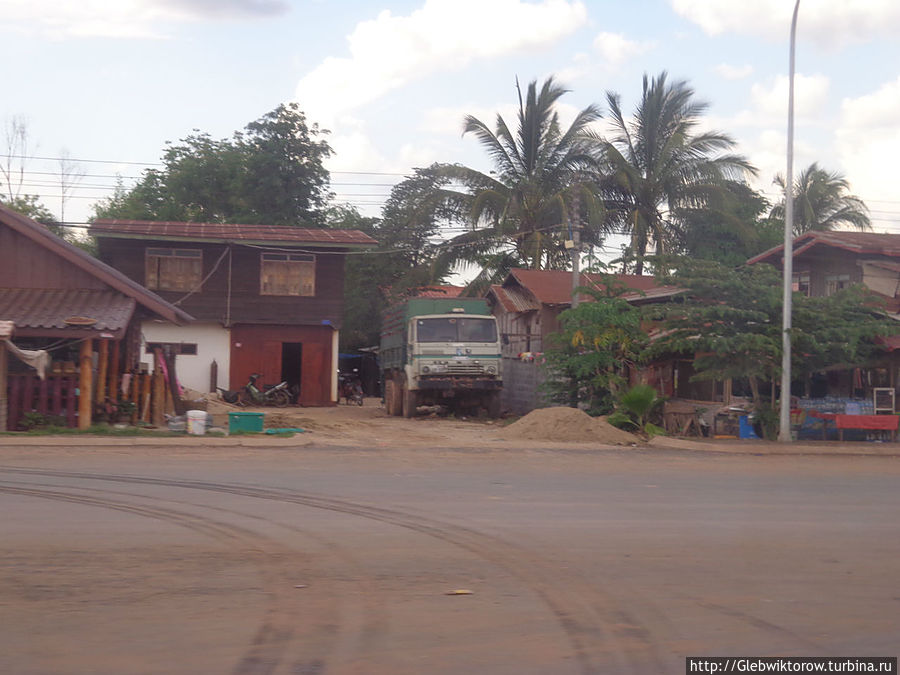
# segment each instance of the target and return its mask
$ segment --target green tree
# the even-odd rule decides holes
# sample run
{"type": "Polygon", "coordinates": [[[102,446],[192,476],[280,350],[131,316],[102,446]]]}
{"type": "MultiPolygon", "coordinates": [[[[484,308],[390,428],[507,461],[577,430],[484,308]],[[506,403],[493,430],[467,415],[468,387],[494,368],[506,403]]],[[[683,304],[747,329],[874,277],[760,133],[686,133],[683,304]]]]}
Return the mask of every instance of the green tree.
{"type": "Polygon", "coordinates": [[[628,373],[639,361],[647,339],[641,327],[641,311],[620,297],[624,290],[611,275],[603,285],[605,292],[584,288],[579,291],[592,296],[592,301],[582,302],[560,314],[560,331],[553,335],[544,355],[548,377],[545,386],[549,399],[553,402],[574,407],[581,404],[594,414],[608,413],[627,382],[628,373]]]}
{"type": "MultiPolygon", "coordinates": [[[[649,356],[677,353],[694,354],[695,380],[747,378],[755,404],[761,401],[760,383],[777,381],[780,377],[782,330],[782,284],[780,272],[770,265],[762,264],[732,268],[711,261],[680,259],[670,263],[675,270],[664,282],[686,289],[682,301],[654,308],[654,318],[662,320],[660,336],[647,351],[649,356]]],[[[814,372],[838,365],[849,367],[864,365],[882,351],[875,338],[896,333],[900,325],[884,316],[875,297],[862,286],[858,285],[826,297],[811,298],[799,293],[794,293],[792,321],[792,374],[797,381],[814,372]]]]}
{"type": "Polygon", "coordinates": [[[744,183],[726,181],[720,194],[711,199],[706,209],[699,209],[685,216],[677,241],[673,246],[674,252],[686,256],[719,262],[727,266],[736,267],[755,255],[777,245],[783,241],[783,223],[767,217],[771,207],[767,199],[744,183]]]}
{"type": "Polygon", "coordinates": [[[244,131],[235,133],[231,139],[215,140],[205,133],[195,133],[168,147],[163,154],[164,168],[145,171],[142,180],[130,190],[118,189],[113,196],[95,207],[96,217],[125,219],[247,223],[277,225],[323,224],[322,211],[330,196],[328,189],[329,175],[323,164],[332,151],[316,125],[308,126],[305,117],[296,104],[282,105],[246,126],[244,131]]]}
{"type": "Polygon", "coordinates": [[[560,269],[568,265],[568,255],[562,243],[565,223],[571,218],[583,217],[589,226],[584,233],[585,240],[599,243],[600,204],[593,179],[596,168],[590,125],[600,118],[600,109],[592,105],[581,110],[566,129],[561,126],[557,109],[558,100],[568,91],[550,77],[538,88],[536,80],[529,83],[524,98],[517,82],[519,105],[516,125],[512,128],[498,113],[493,130],[486,123],[470,115],[464,119],[463,134],[473,134],[491,158],[494,168],[489,175],[461,165],[443,165],[442,174],[462,186],[462,190],[446,190],[443,196],[467,217],[469,231],[448,241],[444,257],[455,262],[464,261],[478,265],[484,270],[484,279],[501,276],[512,266],[560,269]],[[579,214],[573,213],[577,200],[579,214]]]}
{"type": "Polygon", "coordinates": [[[346,261],[345,292],[345,324],[341,332],[342,349],[349,350],[378,344],[382,313],[394,297],[403,295],[413,288],[442,282],[450,271],[448,262],[439,258],[437,237],[442,226],[455,216],[453,209],[441,199],[440,192],[448,181],[436,166],[417,169],[393,188],[379,219],[362,217],[351,207],[335,207],[325,213],[329,226],[362,230],[380,242],[375,249],[348,256],[346,261]]]}
{"type": "Polygon", "coordinates": [[[713,197],[722,197],[724,180],[739,180],[755,171],[746,159],[730,152],[736,143],[727,135],[719,132],[697,132],[699,119],[709,106],[694,99],[694,92],[685,81],[669,82],[665,72],[652,79],[644,76],[642,97],[631,119],[626,118],[622,110],[620,95],[611,91],[607,95],[614,135],[601,143],[609,176],[604,182],[608,218],[611,226],[630,236],[634,273],[643,273],[645,255],[652,246],[659,256],[677,248],[677,241],[690,217],[708,208],[713,197]]]}
{"type": "MultiPolygon", "coordinates": [[[[839,228],[843,225],[849,225],[859,230],[871,230],[871,224],[868,214],[868,209],[862,200],[849,193],[849,183],[840,173],[827,171],[814,162],[800,173],[794,182],[793,191],[794,222],[793,231],[797,235],[810,231],[825,231],[839,228]]],[[[784,224],[785,217],[785,204],[783,200],[772,209],[771,216],[784,224]]],[[[779,174],[774,181],[785,192],[785,177],[779,174]]]]}

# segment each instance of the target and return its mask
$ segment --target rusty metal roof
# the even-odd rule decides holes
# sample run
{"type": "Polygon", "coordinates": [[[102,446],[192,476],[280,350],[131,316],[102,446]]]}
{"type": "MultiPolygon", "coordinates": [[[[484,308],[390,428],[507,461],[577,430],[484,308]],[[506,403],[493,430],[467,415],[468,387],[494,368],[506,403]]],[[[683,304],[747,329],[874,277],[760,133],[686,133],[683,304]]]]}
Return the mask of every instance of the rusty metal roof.
{"type": "Polygon", "coordinates": [[[133,314],[136,306],[136,300],[112,290],[4,288],[0,292],[0,319],[14,322],[17,331],[24,329],[115,333],[125,329],[133,314]]]}
{"type": "Polygon", "coordinates": [[[446,285],[432,285],[420,288],[415,290],[414,295],[421,298],[437,298],[448,297],[452,298],[459,297],[466,288],[462,286],[446,285]]]}
{"type": "MultiPolygon", "coordinates": [[[[805,233],[793,239],[793,256],[795,257],[815,246],[822,245],[842,249],[860,255],[880,255],[892,257],[900,257],[900,235],[865,232],[821,231],[805,233]]],[[[777,262],[783,255],[784,246],[783,244],[766,251],[748,260],[746,264],[754,264],[760,262],[777,262]]]]}
{"type": "MultiPolygon", "coordinates": [[[[533,297],[532,304],[536,301],[541,304],[552,305],[569,305],[572,300],[572,273],[568,271],[513,269],[502,286],[507,289],[513,287],[517,284],[527,290],[533,297]]],[[[655,278],[651,276],[619,274],[614,277],[628,289],[645,292],[662,288],[655,278]]],[[[606,275],[583,273],[580,278],[580,285],[589,288],[605,290],[604,282],[606,275]]]]}
{"type": "Polygon", "coordinates": [[[101,219],[93,222],[89,231],[91,235],[99,237],[107,236],[148,239],[221,242],[256,242],[277,243],[285,245],[328,246],[362,248],[374,246],[378,243],[367,234],[357,230],[349,230],[244,224],[230,224],[183,222],[171,222],[101,219]]]}
{"type": "Polygon", "coordinates": [[[488,293],[494,296],[505,311],[514,313],[540,310],[540,304],[525,290],[515,286],[506,287],[498,285],[492,285],[488,293]]]}

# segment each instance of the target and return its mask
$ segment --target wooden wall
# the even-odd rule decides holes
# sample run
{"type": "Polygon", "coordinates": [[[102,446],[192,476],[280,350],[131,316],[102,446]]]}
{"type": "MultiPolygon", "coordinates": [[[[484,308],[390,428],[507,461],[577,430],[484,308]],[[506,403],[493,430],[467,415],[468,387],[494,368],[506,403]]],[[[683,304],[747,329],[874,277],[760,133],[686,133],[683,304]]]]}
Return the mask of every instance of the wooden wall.
{"type": "Polygon", "coordinates": [[[332,379],[337,367],[337,354],[333,353],[333,328],[326,326],[293,327],[289,326],[252,326],[241,325],[233,327],[231,334],[232,343],[230,365],[230,381],[233,387],[243,386],[253,372],[260,373],[262,382],[266,384],[278,384],[282,379],[282,343],[302,343],[301,386],[299,402],[303,405],[328,405],[334,402],[332,398],[332,379]]]}
{"type": "Polygon", "coordinates": [[[184,299],[185,291],[154,291],[169,302],[182,301],[177,305],[201,321],[216,321],[225,325],[250,323],[276,325],[321,325],[325,320],[340,329],[343,311],[344,256],[334,251],[323,251],[316,254],[315,297],[275,296],[260,296],[260,254],[263,249],[237,245],[233,247],[230,267],[228,254],[215,266],[226,250],[226,245],[105,238],[99,238],[100,259],[139,283],[145,284],[145,250],[147,246],[160,247],[198,248],[203,251],[203,278],[209,276],[201,290],[184,299]],[[231,270],[231,289],[230,312],[227,301],[229,266],[231,270]]]}
{"type": "Polygon", "coordinates": [[[74,288],[97,290],[105,290],[110,288],[97,278],[8,227],[0,225],[0,287],[11,288],[61,289],[74,288]]]}

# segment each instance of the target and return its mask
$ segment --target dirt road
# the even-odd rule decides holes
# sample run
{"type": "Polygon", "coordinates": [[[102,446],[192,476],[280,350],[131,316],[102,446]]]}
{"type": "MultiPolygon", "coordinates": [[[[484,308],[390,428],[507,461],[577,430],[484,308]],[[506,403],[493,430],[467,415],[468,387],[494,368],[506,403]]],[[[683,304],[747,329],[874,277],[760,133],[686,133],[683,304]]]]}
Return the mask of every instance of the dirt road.
{"type": "Polygon", "coordinates": [[[791,457],[688,453],[631,448],[592,448],[581,445],[492,443],[491,425],[449,420],[383,420],[373,407],[349,441],[342,408],[316,412],[319,431],[275,447],[203,447],[195,444],[115,447],[0,447],[0,626],[0,673],[231,673],[237,674],[402,673],[682,673],[687,655],[895,655],[900,621],[898,459],[874,457],[791,457]],[[438,428],[452,433],[439,443],[427,443],[438,428]],[[419,437],[401,441],[401,429],[419,437]]]}

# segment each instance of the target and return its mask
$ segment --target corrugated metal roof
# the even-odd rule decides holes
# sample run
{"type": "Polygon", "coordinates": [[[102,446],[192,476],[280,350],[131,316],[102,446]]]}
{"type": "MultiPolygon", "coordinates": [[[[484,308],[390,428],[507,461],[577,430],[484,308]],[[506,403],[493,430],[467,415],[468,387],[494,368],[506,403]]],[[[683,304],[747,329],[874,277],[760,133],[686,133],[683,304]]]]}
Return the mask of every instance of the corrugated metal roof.
{"type": "Polygon", "coordinates": [[[466,287],[450,285],[432,285],[418,289],[414,293],[414,297],[429,298],[454,297],[459,297],[466,287]]]}
{"type": "Polygon", "coordinates": [[[493,294],[506,312],[523,312],[539,310],[540,306],[527,292],[515,286],[504,287],[497,285],[492,285],[489,292],[493,294]]]}
{"type": "Polygon", "coordinates": [[[374,246],[378,243],[368,235],[358,230],[321,229],[265,225],[143,221],[102,219],[93,222],[89,231],[93,236],[122,235],[151,239],[155,238],[178,239],[193,241],[263,241],[272,243],[364,247],[374,246]]]}
{"type": "MultiPolygon", "coordinates": [[[[842,249],[861,255],[881,255],[893,257],[900,257],[900,235],[862,232],[825,231],[827,232],[808,232],[795,238],[793,242],[795,257],[799,254],[816,245],[824,245],[842,249]]],[[[783,244],[766,251],[748,260],[746,264],[753,264],[764,261],[771,262],[771,258],[782,256],[784,248],[783,244]]]]}
{"type": "Polygon", "coordinates": [[[135,309],[136,301],[132,298],[112,290],[59,289],[7,289],[0,289],[0,320],[14,321],[17,329],[58,329],[85,328],[90,330],[115,332],[126,327],[135,309]]]}
{"type": "MultiPolygon", "coordinates": [[[[567,305],[571,303],[572,297],[572,273],[567,271],[514,269],[510,271],[510,276],[520,285],[528,290],[539,303],[550,305],[567,305]]],[[[627,288],[637,291],[648,291],[661,287],[653,276],[619,274],[614,277],[627,288]]],[[[605,275],[585,273],[581,275],[580,285],[585,287],[603,290],[605,275]]],[[[511,285],[508,278],[502,287],[509,289],[511,285]]]]}

